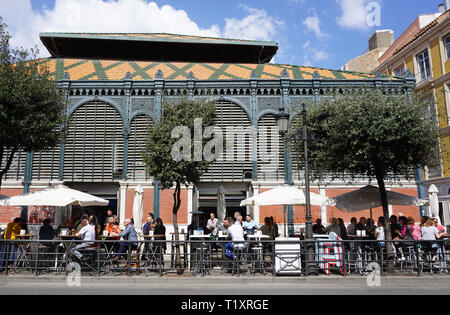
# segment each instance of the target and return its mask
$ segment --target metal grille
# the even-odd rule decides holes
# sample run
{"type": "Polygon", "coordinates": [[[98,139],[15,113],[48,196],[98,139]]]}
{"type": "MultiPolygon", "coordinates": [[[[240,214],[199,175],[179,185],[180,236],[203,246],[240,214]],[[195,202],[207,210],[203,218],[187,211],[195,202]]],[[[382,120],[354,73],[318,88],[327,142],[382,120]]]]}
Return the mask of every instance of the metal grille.
{"type": "Polygon", "coordinates": [[[284,145],[283,138],[275,127],[277,126],[274,114],[266,114],[258,122],[258,153],[257,157],[258,159],[258,180],[271,181],[283,181],[285,176],[284,163],[284,145]]]}
{"type": "MultiPolygon", "coordinates": [[[[26,162],[26,152],[19,150],[20,151],[16,152],[9,169],[5,176],[2,180],[8,181],[8,180],[12,181],[23,180],[24,178],[26,162]]],[[[9,155],[9,150],[5,150],[7,151],[4,153],[4,157],[2,162],[1,160],[1,168],[3,169],[6,165],[6,159],[9,155]]]]}
{"type": "MultiPolygon", "coordinates": [[[[235,134],[234,141],[233,158],[229,161],[227,157],[232,156],[226,154],[226,145],[224,145],[224,155],[222,161],[217,161],[212,164],[208,172],[202,176],[202,181],[207,181],[220,182],[225,181],[240,182],[244,181],[244,172],[252,172],[252,159],[251,136],[248,132],[245,136],[243,135],[235,134]],[[237,158],[242,155],[244,159],[237,158]]],[[[216,102],[216,116],[215,125],[221,128],[223,133],[224,139],[232,139],[225,127],[242,127],[249,132],[251,124],[245,111],[235,104],[227,101],[216,102]]]]}
{"type": "Polygon", "coordinates": [[[60,150],[59,146],[50,150],[39,152],[34,152],[33,157],[32,180],[37,181],[49,181],[58,179],[59,171],[59,166],[60,150]]]}
{"type": "Polygon", "coordinates": [[[139,115],[131,121],[130,128],[131,133],[129,138],[129,142],[127,170],[127,178],[134,180],[147,180],[149,179],[146,172],[145,167],[143,160],[143,155],[145,148],[146,141],[148,130],[154,127],[154,123],[152,119],[146,115],[139,115]]]}
{"type": "Polygon", "coordinates": [[[122,120],[118,112],[110,105],[103,102],[92,102],[79,107],[70,118],[66,140],[64,160],[64,180],[69,181],[81,181],[85,182],[104,181],[110,181],[121,178],[123,165],[123,136],[122,129],[123,125],[122,120]]]}

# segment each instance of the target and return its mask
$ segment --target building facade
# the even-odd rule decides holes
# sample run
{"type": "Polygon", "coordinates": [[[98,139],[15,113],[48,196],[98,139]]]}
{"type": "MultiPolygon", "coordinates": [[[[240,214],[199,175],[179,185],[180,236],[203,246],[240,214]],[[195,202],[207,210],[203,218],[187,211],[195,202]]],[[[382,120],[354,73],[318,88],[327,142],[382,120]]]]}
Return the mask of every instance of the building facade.
{"type": "Polygon", "coordinates": [[[439,148],[437,148],[434,163],[425,167],[423,172],[425,191],[425,196],[428,196],[428,189],[433,183],[439,190],[438,196],[440,203],[440,216],[446,225],[450,225],[450,93],[450,12],[447,7],[447,11],[441,14],[437,14],[437,18],[427,23],[421,27],[417,27],[419,17],[380,59],[380,65],[375,71],[389,75],[403,75],[407,70],[416,78],[416,87],[421,96],[431,104],[429,109],[435,120],[436,125],[440,132],[439,141],[439,148]]]}
{"type": "MultiPolygon", "coordinates": [[[[414,78],[396,78],[353,72],[268,63],[279,48],[276,43],[218,39],[164,34],[75,34],[45,33],[40,36],[52,56],[41,61],[42,66],[47,68],[65,96],[68,121],[66,138],[59,146],[45,152],[19,152],[1,188],[0,193],[10,196],[60,183],[110,200],[110,208],[118,213],[121,222],[132,215],[135,188],[140,184],[144,189],[144,214],[151,212],[162,219],[171,232],[173,190],[161,190],[156,182],[146,174],[142,156],[147,130],[161,121],[164,102],[176,102],[183,98],[213,101],[216,105],[216,124],[224,129],[230,126],[254,127],[258,132],[239,139],[246,145],[244,151],[251,159],[215,161],[198,186],[183,188],[181,194],[182,201],[178,220],[182,228],[192,221],[192,211],[215,212],[218,192],[224,189],[228,214],[236,211],[252,214],[256,221],[263,222],[265,216],[272,216],[283,227],[283,214],[280,207],[238,207],[241,200],[292,180],[297,184],[304,187],[303,169],[285,153],[282,137],[276,131],[267,135],[276,145],[277,163],[275,167],[264,167],[265,152],[261,151],[262,131],[276,126],[275,115],[282,106],[293,114],[302,101],[311,107],[332,91],[377,87],[392,91],[397,89],[411,92],[414,86],[414,78]]],[[[353,181],[345,173],[320,183],[312,183],[312,191],[329,197],[333,197],[369,184],[369,179],[362,175],[353,181]]],[[[344,213],[333,207],[312,207],[314,219],[321,218],[325,224],[332,217],[342,217],[348,223],[351,216],[369,216],[369,210],[353,214],[344,213]]],[[[305,207],[290,207],[287,218],[291,229],[298,229],[305,220],[305,207]]],[[[417,196],[417,183],[413,181],[399,181],[389,187],[395,191],[417,196]]],[[[20,209],[1,207],[0,222],[6,223],[20,213],[20,209]]],[[[419,217],[418,207],[394,207],[391,212],[419,217]]],[[[69,210],[67,216],[76,217],[81,209],[69,210]]],[[[107,208],[89,209],[102,216],[107,208]]],[[[382,209],[374,209],[374,217],[381,215],[382,209]]],[[[54,223],[59,224],[65,218],[57,217],[54,223]]],[[[29,209],[29,214],[40,210],[29,209]]]]}

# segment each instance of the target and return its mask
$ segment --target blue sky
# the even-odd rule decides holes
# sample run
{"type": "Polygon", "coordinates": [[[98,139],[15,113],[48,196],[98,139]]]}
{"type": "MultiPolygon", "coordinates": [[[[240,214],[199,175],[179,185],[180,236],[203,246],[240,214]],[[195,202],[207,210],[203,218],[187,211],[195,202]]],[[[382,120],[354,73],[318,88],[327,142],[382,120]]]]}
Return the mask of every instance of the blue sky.
{"type": "MultiPolygon", "coordinates": [[[[279,43],[280,49],[274,61],[278,63],[313,66],[336,69],[341,67],[344,63],[367,50],[369,37],[377,29],[393,29],[397,38],[419,14],[438,12],[438,6],[443,0],[252,0],[132,0],[0,0],[0,16],[3,16],[13,37],[13,44],[28,47],[39,44],[39,32],[59,31],[64,32],[161,32],[275,41],[279,43]],[[377,4],[380,9],[380,26],[369,26],[366,21],[367,15],[376,12],[377,4]]],[[[49,55],[41,45],[42,56],[49,55]]]]}

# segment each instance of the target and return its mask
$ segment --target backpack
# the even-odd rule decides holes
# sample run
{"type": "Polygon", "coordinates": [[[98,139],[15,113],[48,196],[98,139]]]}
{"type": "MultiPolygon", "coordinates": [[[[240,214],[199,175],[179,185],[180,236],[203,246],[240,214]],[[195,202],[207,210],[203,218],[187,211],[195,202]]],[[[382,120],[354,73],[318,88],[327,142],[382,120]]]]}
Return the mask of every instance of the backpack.
{"type": "Polygon", "coordinates": [[[225,246],[225,257],[230,259],[234,259],[233,248],[233,243],[227,243],[225,246]]]}

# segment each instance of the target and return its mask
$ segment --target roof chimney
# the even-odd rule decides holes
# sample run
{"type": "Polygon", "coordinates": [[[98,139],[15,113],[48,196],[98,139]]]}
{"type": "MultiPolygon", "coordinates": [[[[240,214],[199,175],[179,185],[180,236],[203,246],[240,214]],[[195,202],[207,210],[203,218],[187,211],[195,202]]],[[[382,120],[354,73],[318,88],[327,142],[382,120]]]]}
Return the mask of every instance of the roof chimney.
{"type": "Polygon", "coordinates": [[[444,0],[444,5],[445,11],[448,11],[450,8],[450,0],[444,0]]]}
{"type": "Polygon", "coordinates": [[[392,45],[394,41],[394,32],[391,30],[378,30],[370,37],[369,42],[369,51],[371,51],[378,48],[386,48],[392,45]]]}
{"type": "Polygon", "coordinates": [[[439,13],[442,14],[447,10],[445,10],[445,6],[443,3],[438,5],[440,6],[438,7],[439,9],[439,13]]]}

